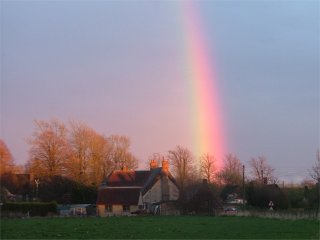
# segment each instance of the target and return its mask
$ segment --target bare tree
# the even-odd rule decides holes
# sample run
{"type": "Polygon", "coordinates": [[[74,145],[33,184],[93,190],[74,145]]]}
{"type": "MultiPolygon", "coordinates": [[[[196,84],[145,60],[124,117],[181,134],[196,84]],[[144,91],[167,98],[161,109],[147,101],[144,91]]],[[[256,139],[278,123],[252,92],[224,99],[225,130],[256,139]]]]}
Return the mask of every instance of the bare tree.
{"type": "Polygon", "coordinates": [[[70,151],[70,155],[68,163],[68,172],[70,177],[76,181],[80,182],[84,184],[88,184],[99,185],[104,178],[115,168],[114,156],[116,155],[114,145],[111,139],[114,138],[107,138],[97,132],[85,124],[76,122],[70,122],[70,134],[69,139],[70,151]]]}
{"type": "Polygon", "coordinates": [[[111,135],[108,139],[109,142],[111,146],[111,154],[110,156],[113,163],[114,169],[120,169],[124,167],[126,167],[130,169],[136,169],[138,165],[138,161],[133,154],[129,151],[130,147],[130,140],[127,136],[115,135],[111,135]]]}
{"type": "Polygon", "coordinates": [[[227,154],[224,161],[224,165],[222,169],[218,174],[218,177],[221,182],[222,183],[228,185],[240,185],[242,181],[242,165],[240,161],[237,157],[237,156],[231,154],[227,154]]]}
{"type": "Polygon", "coordinates": [[[317,152],[315,165],[313,166],[312,167],[310,171],[309,172],[311,178],[317,181],[319,181],[320,177],[320,154],[319,149],[317,152]]]}
{"type": "Polygon", "coordinates": [[[179,146],[177,146],[174,150],[170,150],[168,154],[168,159],[170,160],[170,164],[172,165],[173,174],[174,174],[177,180],[179,186],[182,193],[184,192],[188,183],[189,178],[193,175],[192,173],[194,169],[193,162],[193,158],[194,160],[192,153],[186,148],[179,146]]]}
{"type": "Polygon", "coordinates": [[[200,158],[200,172],[202,177],[208,180],[208,182],[212,182],[214,178],[215,170],[215,160],[214,156],[209,154],[210,153],[204,153],[200,158]]]}
{"type": "Polygon", "coordinates": [[[14,168],[14,163],[12,155],[10,151],[3,140],[0,139],[0,175],[7,172],[12,172],[14,168]]]}
{"type": "Polygon", "coordinates": [[[253,179],[253,180],[257,181],[261,183],[266,182],[273,182],[275,179],[273,175],[274,171],[274,170],[270,165],[269,166],[265,157],[260,156],[256,159],[257,158],[252,158],[250,162],[251,172],[253,179]]]}
{"type": "Polygon", "coordinates": [[[98,134],[95,131],[84,124],[73,122],[69,125],[71,126],[69,141],[70,149],[69,167],[69,176],[74,180],[82,183],[87,184],[92,181],[89,178],[89,174],[90,168],[93,164],[92,161],[93,161],[92,157],[93,153],[92,149],[94,146],[95,139],[98,134]]]}
{"type": "Polygon", "coordinates": [[[94,132],[91,141],[91,147],[90,145],[91,153],[91,160],[89,163],[89,169],[88,174],[90,183],[94,185],[98,186],[106,176],[108,174],[112,171],[113,165],[111,161],[110,162],[111,149],[110,145],[107,139],[103,136],[94,132]]]}
{"type": "Polygon", "coordinates": [[[130,139],[125,136],[113,135],[107,138],[96,132],[91,128],[84,124],[75,122],[70,122],[70,131],[67,131],[65,125],[56,120],[50,121],[35,121],[36,128],[32,138],[27,141],[31,145],[30,154],[30,158],[27,164],[28,170],[39,176],[49,175],[66,175],[76,181],[86,184],[90,184],[99,185],[105,176],[115,169],[119,169],[123,167],[127,167],[134,170],[138,165],[138,161],[129,150],[130,146],[130,139]]]}
{"type": "Polygon", "coordinates": [[[68,169],[69,167],[69,175],[73,179],[79,182],[86,184],[92,184],[96,185],[100,184],[103,178],[110,172],[112,168],[112,164],[110,161],[110,145],[105,137],[97,133],[92,129],[86,125],[81,123],[71,122],[71,131],[69,139],[70,149],[70,155],[68,169]]]}
{"type": "Polygon", "coordinates": [[[33,134],[32,138],[27,141],[31,147],[29,153],[29,160],[27,164],[30,169],[28,170],[39,176],[47,175],[51,176],[56,175],[65,175],[66,160],[68,157],[69,150],[68,143],[66,137],[67,130],[64,125],[57,120],[52,120],[47,122],[45,121],[35,121],[35,130],[33,134]]]}
{"type": "Polygon", "coordinates": [[[69,140],[70,147],[69,170],[69,176],[74,180],[82,183],[86,183],[89,181],[88,176],[89,167],[89,163],[91,156],[91,142],[94,134],[93,130],[88,127],[84,124],[81,124],[74,122],[71,123],[71,128],[69,140]]]}

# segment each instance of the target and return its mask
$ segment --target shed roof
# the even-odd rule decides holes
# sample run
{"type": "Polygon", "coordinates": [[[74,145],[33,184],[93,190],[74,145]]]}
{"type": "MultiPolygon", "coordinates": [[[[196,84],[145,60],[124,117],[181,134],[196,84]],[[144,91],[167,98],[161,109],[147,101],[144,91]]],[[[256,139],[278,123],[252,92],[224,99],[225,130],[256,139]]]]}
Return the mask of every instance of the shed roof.
{"type": "Polygon", "coordinates": [[[97,204],[101,204],[120,205],[137,205],[139,200],[140,188],[106,188],[104,189],[100,189],[98,196],[97,204]]]}

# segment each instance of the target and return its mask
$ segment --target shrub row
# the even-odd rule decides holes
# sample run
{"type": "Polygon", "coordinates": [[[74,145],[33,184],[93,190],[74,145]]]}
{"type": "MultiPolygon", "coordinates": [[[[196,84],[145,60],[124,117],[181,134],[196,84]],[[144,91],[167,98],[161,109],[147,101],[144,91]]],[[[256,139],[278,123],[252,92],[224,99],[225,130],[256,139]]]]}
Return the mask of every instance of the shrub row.
{"type": "Polygon", "coordinates": [[[23,202],[19,203],[4,203],[1,208],[2,211],[15,212],[26,213],[27,215],[28,211],[30,216],[47,216],[49,212],[50,213],[57,213],[57,203],[55,202],[48,202],[44,203],[40,202],[23,202]]]}

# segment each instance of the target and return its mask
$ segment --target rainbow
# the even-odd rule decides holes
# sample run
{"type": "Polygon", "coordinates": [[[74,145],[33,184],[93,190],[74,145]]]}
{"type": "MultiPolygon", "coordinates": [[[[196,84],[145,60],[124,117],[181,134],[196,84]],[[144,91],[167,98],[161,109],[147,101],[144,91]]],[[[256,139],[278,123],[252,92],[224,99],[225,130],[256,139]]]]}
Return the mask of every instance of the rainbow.
{"type": "Polygon", "coordinates": [[[199,10],[196,8],[195,1],[180,1],[183,19],[182,21],[185,44],[185,66],[187,66],[185,72],[190,86],[191,100],[192,129],[193,147],[192,151],[198,156],[204,153],[208,153],[215,156],[216,162],[216,167],[219,171],[223,165],[223,160],[225,152],[222,118],[222,113],[220,106],[218,91],[217,75],[214,66],[213,60],[209,53],[209,49],[207,43],[203,24],[200,17],[199,10]]]}

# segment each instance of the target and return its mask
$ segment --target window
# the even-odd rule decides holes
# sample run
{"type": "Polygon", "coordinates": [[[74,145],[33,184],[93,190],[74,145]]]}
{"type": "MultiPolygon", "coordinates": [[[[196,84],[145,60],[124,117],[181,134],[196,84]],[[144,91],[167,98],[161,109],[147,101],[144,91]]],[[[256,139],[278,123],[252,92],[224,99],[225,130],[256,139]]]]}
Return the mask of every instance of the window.
{"type": "Polygon", "coordinates": [[[112,212],[112,205],[107,204],[106,207],[106,212],[112,212]]]}
{"type": "Polygon", "coordinates": [[[123,212],[129,212],[130,210],[130,205],[123,205],[123,212]]]}
{"type": "Polygon", "coordinates": [[[139,210],[146,210],[147,209],[147,205],[145,202],[143,205],[139,205],[139,210]]]}

